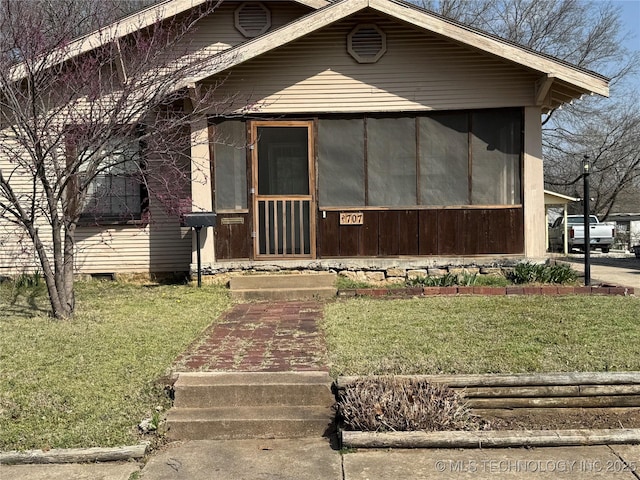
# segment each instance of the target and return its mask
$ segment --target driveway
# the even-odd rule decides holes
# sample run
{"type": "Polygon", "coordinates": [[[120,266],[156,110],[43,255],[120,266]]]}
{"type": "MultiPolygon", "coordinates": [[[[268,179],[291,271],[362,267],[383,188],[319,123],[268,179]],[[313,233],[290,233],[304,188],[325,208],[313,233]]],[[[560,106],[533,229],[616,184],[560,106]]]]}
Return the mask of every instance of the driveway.
{"type": "MultiPolygon", "coordinates": [[[[619,286],[634,287],[636,294],[640,294],[640,259],[635,258],[633,254],[591,254],[591,278],[593,283],[598,282],[613,284],[619,286]]],[[[569,262],[574,269],[582,273],[584,272],[584,258],[583,254],[572,254],[567,257],[556,257],[560,260],[569,262]]]]}

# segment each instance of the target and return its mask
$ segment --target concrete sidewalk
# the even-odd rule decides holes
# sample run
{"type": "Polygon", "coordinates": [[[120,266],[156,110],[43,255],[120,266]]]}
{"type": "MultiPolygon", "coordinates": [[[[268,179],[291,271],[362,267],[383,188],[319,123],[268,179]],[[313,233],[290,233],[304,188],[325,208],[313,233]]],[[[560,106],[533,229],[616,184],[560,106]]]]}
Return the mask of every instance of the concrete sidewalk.
{"type": "Polygon", "coordinates": [[[18,465],[12,466],[0,465],[0,480],[129,480],[135,472],[139,473],[142,465],[136,462],[129,462],[123,463],[115,462],[113,463],[91,464],[63,464],[41,465],[18,465]]]}
{"type": "Polygon", "coordinates": [[[640,446],[612,446],[525,449],[415,450],[362,450],[344,454],[331,448],[327,440],[319,439],[286,440],[199,441],[170,446],[163,452],[151,458],[143,470],[141,480],[206,480],[216,479],[241,480],[359,480],[488,479],[493,478],[520,479],[636,479],[635,470],[640,471],[640,446]]]}
{"type": "Polygon", "coordinates": [[[640,479],[640,446],[621,445],[609,446],[515,449],[463,449],[363,450],[343,453],[332,448],[327,439],[308,438],[291,440],[256,440],[196,441],[172,444],[149,458],[143,469],[136,463],[63,465],[0,466],[0,480],[127,480],[139,478],[143,480],[365,480],[490,479],[572,480],[593,479],[640,479]]]}

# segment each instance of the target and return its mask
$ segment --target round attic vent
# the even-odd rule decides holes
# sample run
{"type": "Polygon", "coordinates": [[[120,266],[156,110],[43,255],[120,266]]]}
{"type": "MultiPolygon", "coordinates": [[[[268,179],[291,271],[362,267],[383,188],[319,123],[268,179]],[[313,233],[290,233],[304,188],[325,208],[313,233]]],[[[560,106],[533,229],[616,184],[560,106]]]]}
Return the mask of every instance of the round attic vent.
{"type": "Polygon", "coordinates": [[[261,2],[243,2],[235,11],[235,27],[244,36],[248,38],[252,38],[260,35],[266,32],[271,26],[271,17],[270,12],[261,2]]]}
{"type": "Polygon", "coordinates": [[[357,26],[349,33],[347,43],[348,47],[348,51],[354,59],[360,63],[375,63],[383,56],[386,51],[386,35],[379,27],[373,24],[363,24],[357,26]]]}

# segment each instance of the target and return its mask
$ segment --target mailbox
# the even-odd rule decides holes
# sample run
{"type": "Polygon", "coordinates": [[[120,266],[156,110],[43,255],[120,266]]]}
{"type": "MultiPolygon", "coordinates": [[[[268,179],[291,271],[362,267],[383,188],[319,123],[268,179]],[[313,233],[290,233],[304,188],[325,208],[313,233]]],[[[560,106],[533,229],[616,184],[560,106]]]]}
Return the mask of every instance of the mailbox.
{"type": "Polygon", "coordinates": [[[206,227],[216,227],[216,212],[192,212],[183,214],[183,225],[187,227],[199,228],[206,227]]]}
{"type": "Polygon", "coordinates": [[[201,261],[200,238],[200,232],[203,227],[216,227],[216,212],[192,212],[183,214],[183,225],[194,229],[196,233],[197,257],[197,271],[198,287],[201,287],[201,280],[202,276],[201,271],[201,261]]]}

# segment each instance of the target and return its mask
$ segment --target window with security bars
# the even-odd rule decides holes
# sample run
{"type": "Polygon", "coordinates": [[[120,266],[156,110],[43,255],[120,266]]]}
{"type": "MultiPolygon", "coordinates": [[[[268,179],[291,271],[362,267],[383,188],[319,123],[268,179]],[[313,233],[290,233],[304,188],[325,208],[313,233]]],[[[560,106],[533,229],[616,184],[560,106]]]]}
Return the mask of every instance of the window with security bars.
{"type": "MultiPolygon", "coordinates": [[[[147,200],[147,194],[142,178],[143,166],[140,142],[136,139],[128,139],[119,138],[108,141],[102,149],[85,149],[83,155],[93,157],[94,161],[99,160],[100,164],[96,174],[87,187],[87,193],[83,204],[81,218],[88,222],[102,223],[123,222],[141,219],[147,200]]],[[[80,178],[86,175],[86,167],[80,169],[80,178]]]]}

